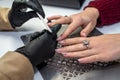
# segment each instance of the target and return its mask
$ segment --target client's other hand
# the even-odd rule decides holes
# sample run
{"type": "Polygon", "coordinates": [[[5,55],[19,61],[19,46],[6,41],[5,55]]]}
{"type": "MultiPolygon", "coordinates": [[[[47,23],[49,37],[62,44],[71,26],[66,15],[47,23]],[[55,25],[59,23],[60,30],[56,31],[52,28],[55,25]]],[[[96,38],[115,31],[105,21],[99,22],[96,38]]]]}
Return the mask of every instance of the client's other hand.
{"type": "Polygon", "coordinates": [[[97,61],[102,62],[107,62],[116,60],[120,59],[120,34],[105,34],[105,35],[90,37],[80,37],[65,39],[59,42],[63,47],[62,47],[58,49],[56,49],[56,52],[60,53],[65,57],[74,58],[78,58],[78,61],[81,63],[86,63],[99,62],[97,61]],[[87,41],[88,43],[83,42],[83,41],[87,41]]]}
{"type": "Polygon", "coordinates": [[[66,38],[74,31],[79,27],[81,27],[84,29],[80,32],[80,36],[84,37],[88,36],[88,35],[95,27],[97,23],[97,20],[99,16],[99,13],[97,9],[95,8],[86,8],[85,10],[80,13],[75,14],[68,16],[63,16],[57,15],[49,17],[48,16],[48,20],[52,20],[52,22],[47,24],[50,26],[50,27],[57,24],[69,24],[67,28],[63,33],[58,39],[60,42],[60,40],[64,40],[66,38]]]}

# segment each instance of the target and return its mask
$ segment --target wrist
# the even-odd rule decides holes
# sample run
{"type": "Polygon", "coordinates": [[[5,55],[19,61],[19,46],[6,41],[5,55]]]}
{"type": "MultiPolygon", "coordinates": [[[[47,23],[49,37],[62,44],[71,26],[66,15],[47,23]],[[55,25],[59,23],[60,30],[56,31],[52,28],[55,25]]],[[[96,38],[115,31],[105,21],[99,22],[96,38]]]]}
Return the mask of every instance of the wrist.
{"type": "Polygon", "coordinates": [[[15,50],[15,52],[17,52],[21,54],[27,58],[28,58],[28,59],[31,63],[33,65],[30,57],[27,55],[28,53],[25,49],[24,45],[23,47],[21,47],[15,50]]]}
{"type": "Polygon", "coordinates": [[[91,7],[87,7],[89,8],[84,8],[86,9],[82,12],[85,14],[91,19],[89,20],[94,20],[92,19],[97,20],[99,17],[99,12],[97,8],[91,7]]]}

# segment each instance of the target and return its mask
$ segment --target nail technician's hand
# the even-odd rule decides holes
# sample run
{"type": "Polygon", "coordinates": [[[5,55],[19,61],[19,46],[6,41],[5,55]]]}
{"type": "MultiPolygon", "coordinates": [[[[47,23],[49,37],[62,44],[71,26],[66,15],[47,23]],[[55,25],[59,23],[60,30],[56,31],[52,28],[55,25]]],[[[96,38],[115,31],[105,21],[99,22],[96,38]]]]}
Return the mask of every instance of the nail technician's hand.
{"type": "Polygon", "coordinates": [[[45,15],[41,5],[38,0],[14,0],[14,2],[13,2],[11,10],[10,10],[8,15],[10,16],[8,16],[9,20],[10,23],[13,28],[18,27],[19,27],[32,18],[38,17],[36,13],[37,12],[43,17],[45,17],[45,15]],[[34,11],[27,11],[28,8],[32,9],[34,11]]]}
{"type": "Polygon", "coordinates": [[[55,52],[61,53],[64,57],[77,58],[79,59],[77,60],[81,63],[90,63],[99,61],[102,62],[106,62],[115,60],[120,59],[120,34],[110,34],[108,35],[104,35],[93,37],[87,37],[89,38],[83,37],[79,37],[67,39],[63,40],[59,42],[62,46],[63,44],[63,47],[55,50],[57,51],[55,52]],[[84,42],[85,41],[87,42],[84,42]]]}
{"type": "Polygon", "coordinates": [[[33,66],[35,66],[39,64],[45,60],[46,60],[54,56],[55,52],[55,49],[57,45],[57,41],[56,40],[57,36],[45,30],[43,32],[39,33],[40,32],[33,33],[32,39],[29,43],[24,46],[17,49],[16,51],[26,56],[31,62],[33,66]]]}
{"type": "Polygon", "coordinates": [[[68,28],[65,30],[65,32],[57,39],[60,40],[65,39],[67,36],[79,27],[82,26],[84,28],[80,33],[81,36],[86,37],[94,28],[96,24],[99,14],[99,13],[96,8],[86,8],[83,12],[76,14],[71,15],[68,17],[64,16],[60,16],[60,15],[48,17],[48,20],[55,20],[50,23],[47,24],[50,26],[52,26],[56,24],[69,24],[68,28]]]}
{"type": "Polygon", "coordinates": [[[32,34],[30,34],[31,36],[29,38],[27,37],[29,40],[25,45],[25,46],[18,48],[16,51],[22,54],[28,58],[31,62],[33,66],[35,66],[39,64],[45,60],[46,60],[54,56],[56,47],[57,47],[57,43],[56,39],[57,37],[57,33],[61,27],[60,23],[59,25],[55,25],[55,26],[51,28],[52,32],[47,31],[49,30],[44,30],[41,32],[36,32],[32,34]]]}

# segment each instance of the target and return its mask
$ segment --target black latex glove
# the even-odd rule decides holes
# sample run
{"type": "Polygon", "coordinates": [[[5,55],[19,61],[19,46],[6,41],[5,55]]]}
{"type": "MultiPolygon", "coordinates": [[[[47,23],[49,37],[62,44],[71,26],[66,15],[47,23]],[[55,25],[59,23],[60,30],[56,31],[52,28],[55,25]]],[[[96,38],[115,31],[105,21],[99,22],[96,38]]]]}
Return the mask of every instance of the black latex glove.
{"type": "Polygon", "coordinates": [[[41,32],[36,32],[32,34],[30,39],[29,43],[25,44],[26,45],[22,47],[17,49],[16,51],[26,56],[31,62],[33,66],[35,66],[39,64],[45,60],[46,60],[54,56],[56,47],[57,45],[56,37],[57,38],[56,32],[57,33],[61,26],[62,25],[56,25],[58,26],[57,28],[53,28],[52,31],[54,32],[50,33],[49,31],[45,30],[44,30],[41,32]]]}
{"type": "Polygon", "coordinates": [[[44,19],[45,15],[43,9],[39,1],[40,0],[14,0],[13,5],[12,3],[12,7],[8,15],[9,20],[11,25],[12,25],[13,28],[21,26],[23,24],[30,19],[34,17],[38,17],[36,13],[37,11],[44,19]],[[27,7],[28,8],[31,8],[33,11],[26,12],[27,7]]]}

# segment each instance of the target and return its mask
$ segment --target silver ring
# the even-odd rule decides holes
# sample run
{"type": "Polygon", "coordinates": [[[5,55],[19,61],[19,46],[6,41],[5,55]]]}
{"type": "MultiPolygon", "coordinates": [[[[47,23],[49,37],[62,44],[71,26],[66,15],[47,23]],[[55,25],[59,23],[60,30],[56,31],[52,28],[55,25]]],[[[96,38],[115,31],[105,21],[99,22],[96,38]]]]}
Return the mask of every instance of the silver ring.
{"type": "Polygon", "coordinates": [[[87,40],[83,40],[82,42],[83,44],[86,48],[87,49],[89,49],[89,41],[87,40]]]}

